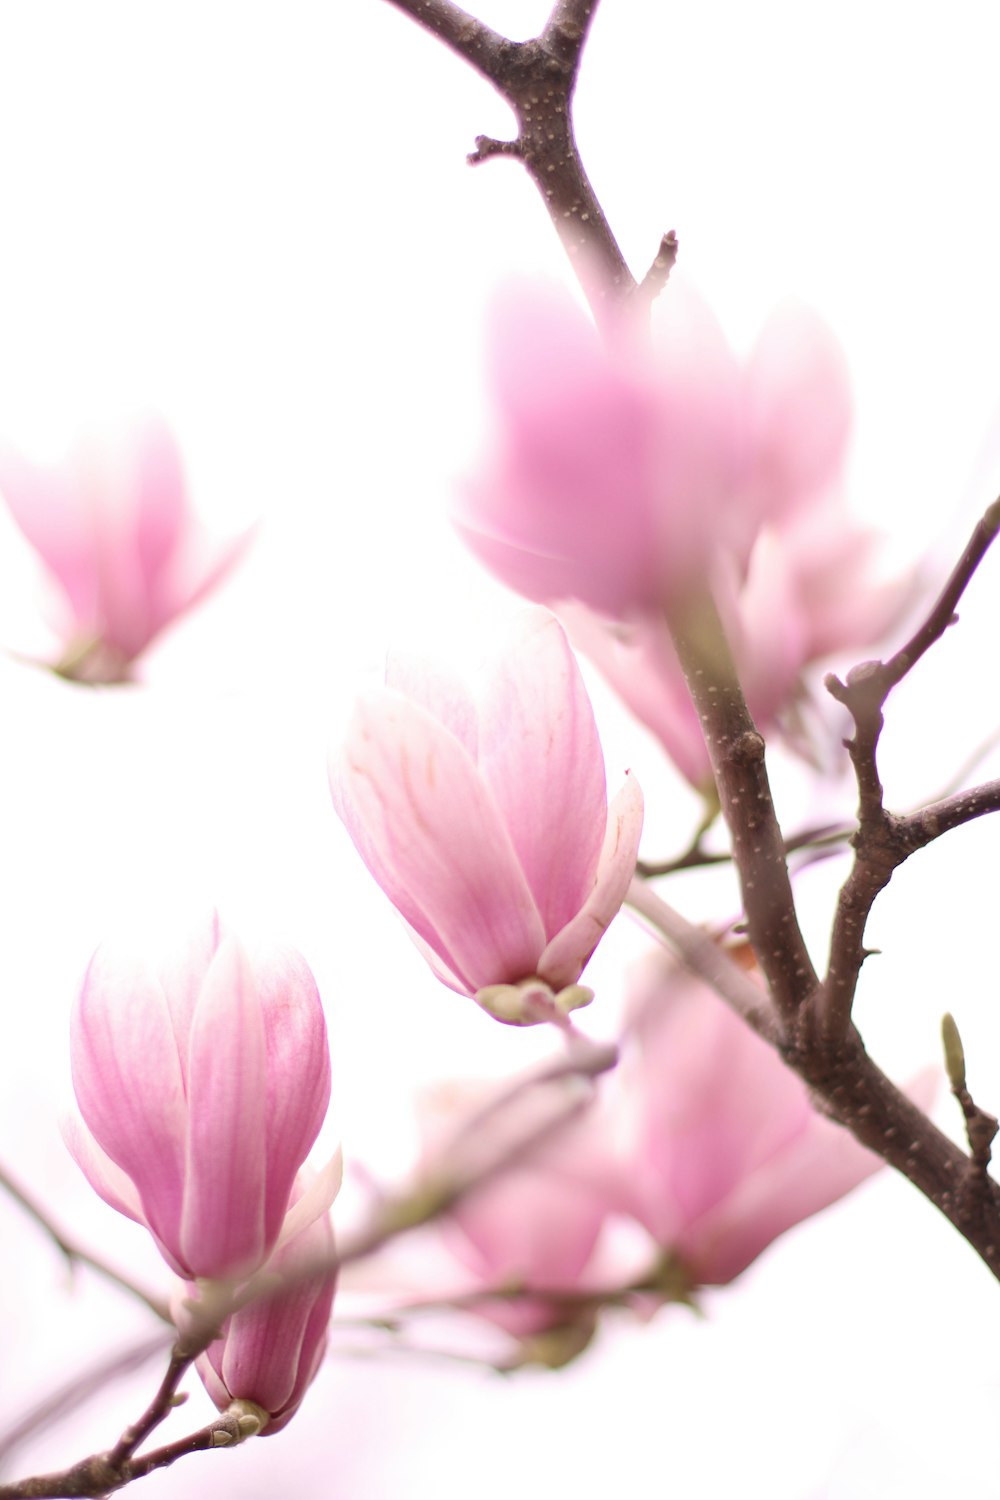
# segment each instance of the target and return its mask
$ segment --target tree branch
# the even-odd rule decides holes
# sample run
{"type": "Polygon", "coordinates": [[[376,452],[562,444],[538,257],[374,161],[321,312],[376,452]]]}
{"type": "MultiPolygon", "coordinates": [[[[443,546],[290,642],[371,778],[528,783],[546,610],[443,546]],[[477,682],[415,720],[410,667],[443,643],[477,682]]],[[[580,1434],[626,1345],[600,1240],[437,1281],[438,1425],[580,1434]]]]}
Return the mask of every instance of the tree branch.
{"type": "Polygon", "coordinates": [[[764,742],[749,713],[718,612],[708,596],[669,622],[674,645],[703,729],[723,814],[731,835],[733,860],[738,875],[749,937],[781,1017],[789,1027],[819,983],[799,927],[786,859],[784,842],[772,800],[766,766],[764,742]]]}
{"type": "Polygon", "coordinates": [[[882,1072],[867,1053],[854,1026],[837,1047],[801,1028],[793,1028],[789,1039],[784,1038],[761,993],[705,933],[687,923],[637,880],[630,889],[628,901],[656,928],[688,968],[711,987],[768,1042],[779,1050],[783,1059],[809,1087],[820,1109],[848,1129],[859,1141],[900,1172],[940,1210],[980,1256],[996,1278],[1000,1280],[1000,1186],[942,1132],[882,1072]]]}
{"type": "Polygon", "coordinates": [[[65,1258],[71,1269],[77,1264],[87,1266],[104,1278],[142,1302],[161,1320],[169,1324],[173,1322],[165,1302],[145,1290],[135,1282],[68,1238],[37,1200],[15,1179],[5,1167],[0,1166],[0,1188],[13,1198],[47,1235],[65,1258]]]}
{"type": "MultiPolygon", "coordinates": [[[[610,327],[617,323],[618,307],[636,293],[635,282],[585,170],[576,143],[572,119],[572,104],[582,51],[597,7],[597,0],[557,0],[545,26],[537,38],[518,43],[501,36],[447,0],[389,0],[466,59],[499,92],[514,112],[518,128],[516,140],[504,142],[481,136],[468,160],[476,164],[498,154],[519,156],[534,181],[600,325],[610,327]]],[[[644,298],[650,303],[665,281],[676,252],[676,238],[666,234],[644,284],[644,298]]]]}
{"type": "Polygon", "coordinates": [[[517,46],[449,0],[388,0],[391,4],[412,17],[418,24],[435,35],[455,52],[466,60],[486,79],[500,87],[501,59],[503,49],[517,46]]]}
{"type": "Polygon", "coordinates": [[[759,1035],[776,1048],[780,1045],[781,1034],[775,1013],[766,996],[705,930],[690,923],[652,890],[642,879],[636,878],[631,883],[626,900],[627,904],[644,918],[676,954],[687,968],[724,999],[737,1014],[759,1035]]]}
{"type": "Polygon", "coordinates": [[[855,860],[839,896],[833,925],[827,974],[815,1003],[816,1020],[823,1036],[835,1043],[849,1028],[858,979],[865,958],[864,933],[873,902],[908,855],[949,829],[995,809],[994,784],[949,799],[908,818],[886,812],[877,761],[878,744],[884,723],[883,707],[891,691],[956,619],[955,608],[1000,528],[1000,498],[985,511],[942,592],[920,626],[904,647],[886,662],[868,661],[853,668],[843,683],[832,674],[826,678],[827,691],[850,710],[856,729],[847,744],[858,786],[858,828],[853,840],[855,860]]]}

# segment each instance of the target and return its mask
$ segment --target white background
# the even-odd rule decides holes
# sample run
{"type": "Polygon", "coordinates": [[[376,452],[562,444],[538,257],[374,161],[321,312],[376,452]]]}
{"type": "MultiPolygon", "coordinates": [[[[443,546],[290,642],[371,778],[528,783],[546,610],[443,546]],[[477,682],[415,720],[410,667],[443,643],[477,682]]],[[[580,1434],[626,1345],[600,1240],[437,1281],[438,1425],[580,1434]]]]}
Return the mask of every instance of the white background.
{"type": "MultiPolygon", "coordinates": [[[[325,787],[325,748],[390,640],[458,648],[511,605],[463,558],[442,517],[451,481],[475,455],[481,425],[480,316],[491,289],[510,270],[569,276],[535,192],[515,164],[463,165],[476,132],[509,133],[507,110],[464,65],[382,0],[6,3],[0,3],[0,438],[41,454],[90,417],[154,405],[179,433],[197,506],[221,532],[263,518],[252,555],[228,586],[149,654],[143,688],[92,693],[0,661],[0,1152],[82,1236],[159,1276],[141,1236],[98,1203],[65,1157],[54,1121],[66,1101],[66,1016],[89,951],[116,924],[208,900],[247,934],[269,929],[301,945],[316,972],[330,1012],[338,1120],[350,1159],[399,1164],[407,1155],[407,1095],[415,1076],[513,1069],[541,1044],[493,1025],[427,976],[332,816],[325,787]]],[[[791,293],[815,303],[845,343],[859,411],[850,486],[854,509],[889,532],[891,557],[947,568],[1000,477],[995,68],[1000,29],[993,3],[930,4],[603,0],[578,89],[579,138],[590,173],[633,268],[642,274],[665,228],[678,230],[682,264],[743,350],[775,300],[791,293]]],[[[882,1175],[842,1207],[785,1238],[698,1322],[675,1310],[646,1328],[615,1326],[576,1368],[504,1381],[438,1365],[331,1361],[288,1432],[232,1455],[210,1454],[144,1482],[145,1494],[393,1500],[607,1495],[930,1500],[950,1489],[1000,1496],[996,1465],[998,1290],[970,1251],[905,1184],[882,1175]]],[[[876,910],[858,1017],[873,1052],[901,1079],[935,1058],[940,1011],[958,1014],[981,1102],[1000,1104],[1000,1006],[995,960],[996,829],[987,823],[957,833],[898,874],[876,910]]],[[[973,584],[959,626],[893,699],[882,764],[891,804],[904,808],[936,792],[998,721],[996,558],[973,584]]],[[[69,1293],[57,1256],[15,1210],[0,1203],[0,1421],[144,1325],[87,1276],[69,1293]]],[[[668,853],[686,841],[695,809],[648,742],[596,687],[611,782],[632,764],[652,802],[646,851],[668,853]]],[[[94,1405],[18,1455],[16,1472],[53,1467],[107,1444],[152,1386],[152,1376],[94,1405]]],[[[0,520],[0,638],[11,648],[43,648],[32,557],[0,520]]],[[[779,758],[775,778],[789,825],[851,803],[849,781],[818,794],[779,758]]],[[[585,1024],[610,1031],[622,959],[637,941],[624,925],[592,969],[602,997],[585,1024]]],[[[821,956],[839,867],[825,866],[802,879],[805,924],[821,956]]],[[[714,873],[671,892],[694,918],[732,912],[730,877],[714,873]]],[[[540,27],[546,4],[495,0],[483,18],[519,37],[540,27]]]]}

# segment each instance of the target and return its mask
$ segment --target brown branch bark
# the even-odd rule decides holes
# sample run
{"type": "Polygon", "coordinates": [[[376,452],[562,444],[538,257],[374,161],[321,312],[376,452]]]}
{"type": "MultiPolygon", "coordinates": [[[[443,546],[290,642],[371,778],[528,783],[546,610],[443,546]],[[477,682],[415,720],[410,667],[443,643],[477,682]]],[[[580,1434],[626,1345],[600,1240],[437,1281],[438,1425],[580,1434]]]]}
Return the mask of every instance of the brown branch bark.
{"type": "MultiPolygon", "coordinates": [[[[617,321],[617,308],[636,293],[636,284],[585,170],[576,143],[572,118],[572,103],[583,48],[597,8],[597,0],[557,0],[542,33],[530,40],[517,43],[499,35],[447,0],[389,0],[466,59],[497,90],[513,110],[517,124],[517,138],[506,142],[480,136],[469,159],[474,164],[503,153],[521,158],[537,188],[600,325],[611,326],[617,321]]],[[[665,235],[643,288],[650,302],[665,281],[676,253],[676,237],[665,235]]]]}
{"type": "Polygon", "coordinates": [[[714,605],[707,598],[670,621],[672,638],[704,733],[723,815],[730,833],[733,860],[738,876],[749,938],[782,1019],[789,1026],[819,983],[799,927],[782,836],[773,804],[765,761],[765,745],[748,710],[720,619],[714,605]]]}
{"type": "Polygon", "coordinates": [[[855,861],[839,896],[832,931],[827,973],[815,1005],[815,1017],[822,1035],[834,1044],[848,1032],[859,975],[865,958],[864,933],[872,906],[898,866],[916,850],[948,830],[997,808],[995,782],[956,796],[904,818],[886,811],[876,755],[884,721],[883,709],[890,692],[955,621],[955,608],[1000,529],[1000,503],[998,499],[985,511],[938,599],[909,641],[887,661],[868,661],[852,669],[844,682],[832,675],[826,679],[827,690],[850,710],[856,729],[847,744],[858,787],[858,828],[853,840],[855,861]]]}

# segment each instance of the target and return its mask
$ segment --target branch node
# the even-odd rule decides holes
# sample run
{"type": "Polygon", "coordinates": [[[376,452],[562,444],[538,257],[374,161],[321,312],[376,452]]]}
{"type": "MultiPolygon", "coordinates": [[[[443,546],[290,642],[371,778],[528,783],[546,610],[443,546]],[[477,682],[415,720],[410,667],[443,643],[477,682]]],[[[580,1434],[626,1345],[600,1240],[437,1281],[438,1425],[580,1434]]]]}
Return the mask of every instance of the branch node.
{"type": "Polygon", "coordinates": [[[644,278],[634,289],[633,295],[640,297],[649,304],[655,301],[666,285],[677,259],[678,251],[678,240],[675,230],[670,230],[662,238],[657,253],[644,278]]]}
{"type": "Polygon", "coordinates": [[[466,156],[468,165],[476,166],[492,158],[504,155],[522,159],[524,152],[521,140],[503,140],[480,134],[475,140],[475,149],[466,156]]]}

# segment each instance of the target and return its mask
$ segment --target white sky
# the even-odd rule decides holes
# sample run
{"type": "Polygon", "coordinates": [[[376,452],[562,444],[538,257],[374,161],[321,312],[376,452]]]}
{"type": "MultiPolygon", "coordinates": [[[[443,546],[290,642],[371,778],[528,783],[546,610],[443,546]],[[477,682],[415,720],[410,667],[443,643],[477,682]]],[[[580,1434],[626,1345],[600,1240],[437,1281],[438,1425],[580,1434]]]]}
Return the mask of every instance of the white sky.
{"type": "MultiPolygon", "coordinates": [[[[480,317],[491,288],[512,269],[569,277],[536,193],[514,163],[464,167],[475,133],[507,133],[506,109],[466,67],[381,0],[0,2],[0,440],[45,452],[92,415],[156,405],[179,433],[198,506],[221,531],[263,517],[256,548],[238,577],[149,656],[146,690],[90,694],[0,662],[0,962],[6,1041],[0,1052],[0,1156],[34,1180],[81,1233],[157,1264],[78,1179],[52,1123],[65,1100],[67,1011],[88,953],[116,921],[183,901],[213,900],[241,930],[272,929],[302,946],[329,1001],[339,1116],[349,1154],[399,1161],[412,1074],[512,1069],[537,1054],[538,1041],[494,1026],[430,979],[358,865],[328,805],[325,746],[390,641],[425,636],[447,650],[511,606],[460,552],[441,516],[451,479],[477,450],[480,317]]],[[[836,7],[742,0],[602,0],[578,92],[579,134],[589,171],[634,269],[644,271],[665,228],[678,230],[682,264],[743,349],[775,301],[790,293],[815,303],[844,341],[859,406],[851,492],[855,510],[886,529],[901,560],[941,547],[943,574],[1000,479],[1000,404],[996,64],[1000,25],[994,4],[846,0],[836,7]]],[[[774,1250],[698,1324],[678,1311],[643,1329],[617,1328],[576,1369],[504,1383],[438,1367],[331,1363],[287,1435],[144,1480],[144,1494],[372,1500],[628,1495],[789,1500],[935,1500],[947,1487],[1000,1496],[994,1457],[998,1291],[971,1253],[907,1186],[884,1177],[774,1250]]],[[[899,874],[875,911],[859,1019],[873,1052],[901,1079],[937,1057],[937,1018],[954,1009],[966,1038],[973,1087],[988,1108],[1000,1104],[1000,1030],[993,944],[997,829],[985,824],[958,833],[899,874]]],[[[960,625],[893,702],[882,764],[891,802],[902,808],[936,792],[996,722],[996,558],[971,589],[960,625]]],[[[135,1321],[87,1281],[69,1298],[55,1258],[14,1211],[0,1203],[0,1403],[5,1413],[135,1321]]],[[[693,804],[642,737],[597,689],[611,782],[631,763],[651,798],[649,853],[669,852],[688,838],[693,804]]],[[[20,1455],[17,1470],[52,1466],[104,1445],[138,1405],[135,1386],[20,1455]]],[[[0,640],[35,645],[36,579],[27,553],[0,519],[0,640]]],[[[730,877],[713,873],[671,893],[694,918],[732,911],[730,877]]],[[[806,926],[821,953],[838,869],[823,867],[802,881],[806,926]]],[[[538,29],[547,3],[494,0],[483,16],[517,37],[538,29]]],[[[815,790],[779,760],[778,797],[793,826],[811,814],[815,790]]],[[[627,927],[593,969],[612,1013],[627,927]]],[[[851,806],[847,782],[823,794],[822,812],[851,806]]]]}

